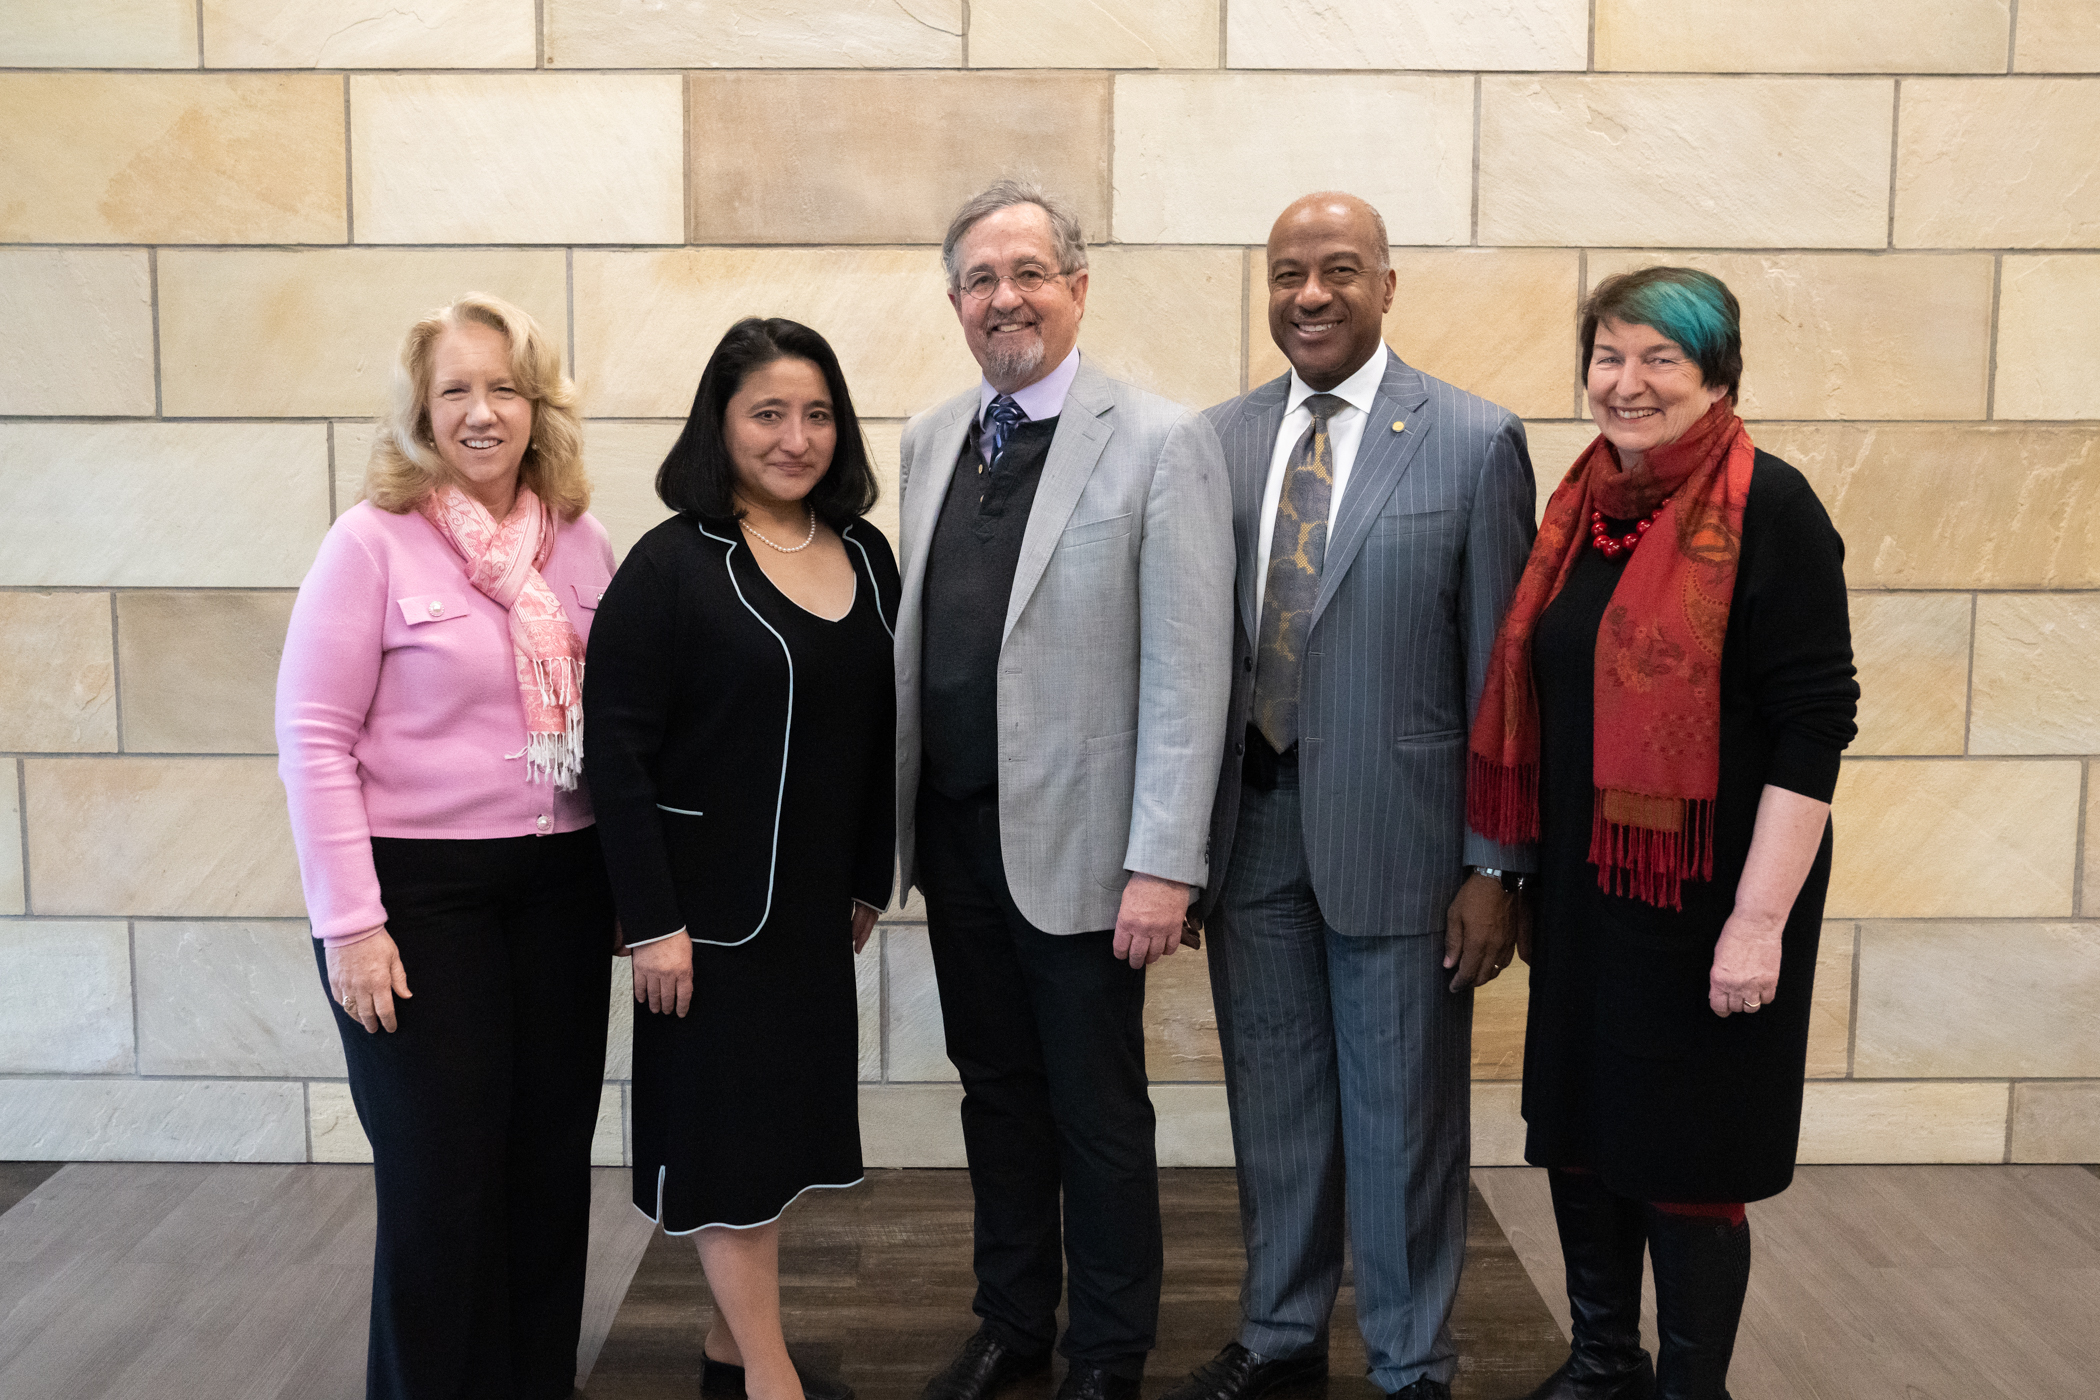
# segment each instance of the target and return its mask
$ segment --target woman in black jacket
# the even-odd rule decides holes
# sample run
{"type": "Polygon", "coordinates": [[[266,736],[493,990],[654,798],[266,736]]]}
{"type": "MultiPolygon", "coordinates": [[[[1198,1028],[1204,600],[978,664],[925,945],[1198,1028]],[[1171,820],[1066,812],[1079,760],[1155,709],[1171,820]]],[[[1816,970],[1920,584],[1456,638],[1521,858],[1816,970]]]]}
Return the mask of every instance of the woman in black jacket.
{"type": "Polygon", "coordinates": [[[1548,1168],[1574,1318],[1572,1355],[1533,1400],[1717,1400],[1724,1387],[1751,1260],[1745,1204],[1789,1185],[1798,1141],[1813,969],[1832,852],[1829,804],[1857,704],[1840,539],[1804,477],[1754,445],[1733,409],[1742,368],[1738,302],[1720,281],[1692,269],[1657,267],[1604,280],[1586,303],[1580,333],[1590,409],[1602,432],[1555,491],[1496,647],[1471,743],[1470,822],[1500,841],[1539,841],[1536,933],[1519,944],[1532,967],[1523,1100],[1527,1161],[1548,1168]],[[1644,1246],[1655,1268],[1660,1346],[1652,1370],[1638,1333],[1644,1246]]]}
{"type": "Polygon", "coordinates": [[[745,319],[727,333],[703,373],[688,424],[657,475],[658,494],[678,514],[643,537],[625,559],[596,611],[584,694],[590,743],[585,762],[636,986],[632,1089],[635,1204],[671,1234],[693,1233],[718,1311],[705,1342],[704,1392],[774,1400],[847,1400],[850,1389],[793,1364],[782,1340],[778,1291],[778,1218],[800,1192],[860,1181],[854,960],[890,895],[894,854],[894,691],[891,631],[900,584],[889,544],[864,518],[877,491],[836,355],[818,333],[791,321],[745,319]]]}

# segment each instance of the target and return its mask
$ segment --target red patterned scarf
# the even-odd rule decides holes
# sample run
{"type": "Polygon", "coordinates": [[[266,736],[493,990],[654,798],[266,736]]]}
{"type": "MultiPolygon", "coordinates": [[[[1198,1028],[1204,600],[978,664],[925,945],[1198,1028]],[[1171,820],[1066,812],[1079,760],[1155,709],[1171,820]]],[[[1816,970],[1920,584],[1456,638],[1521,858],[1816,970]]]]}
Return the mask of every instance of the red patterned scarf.
{"type": "Polygon", "coordinates": [[[417,508],[466,560],[468,579],[477,590],[506,608],[527,729],[527,781],[550,781],[561,790],[575,790],[581,775],[583,748],[583,716],[581,700],[585,648],[554,593],[538,572],[551,552],[559,527],[533,491],[520,485],[512,510],[500,525],[484,505],[456,487],[444,485],[425,498],[417,508]]]}
{"type": "Polygon", "coordinates": [[[1550,498],[1539,535],[1499,634],[1470,742],[1468,821],[1476,832],[1505,844],[1538,839],[1540,824],[1539,772],[1540,726],[1531,646],[1537,622],[1589,544],[1591,511],[1620,520],[1643,518],[1667,497],[1669,503],[1623,569],[1597,635],[1594,681],[1594,797],[1590,854],[1601,888],[1665,907],[1681,908],[1681,880],[1712,877],[1714,804],[1719,780],[1720,663],[1739,555],[1754,449],[1730,399],[1723,397],[1677,442],[1649,451],[1637,469],[1622,470],[1615,452],[1601,435],[1580,456],[1550,498]]]}

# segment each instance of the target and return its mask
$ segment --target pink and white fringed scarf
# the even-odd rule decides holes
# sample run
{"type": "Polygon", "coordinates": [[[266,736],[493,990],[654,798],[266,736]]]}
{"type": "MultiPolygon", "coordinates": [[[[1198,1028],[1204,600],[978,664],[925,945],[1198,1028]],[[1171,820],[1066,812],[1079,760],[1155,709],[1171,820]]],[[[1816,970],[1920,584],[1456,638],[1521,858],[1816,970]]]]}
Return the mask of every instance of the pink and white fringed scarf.
{"type": "Polygon", "coordinates": [[[418,508],[466,561],[468,579],[477,590],[506,608],[528,737],[524,752],[528,781],[545,780],[564,791],[576,789],[582,773],[584,645],[538,569],[551,552],[558,527],[534,492],[520,485],[511,513],[499,524],[485,506],[456,487],[443,486],[424,499],[418,508]]]}

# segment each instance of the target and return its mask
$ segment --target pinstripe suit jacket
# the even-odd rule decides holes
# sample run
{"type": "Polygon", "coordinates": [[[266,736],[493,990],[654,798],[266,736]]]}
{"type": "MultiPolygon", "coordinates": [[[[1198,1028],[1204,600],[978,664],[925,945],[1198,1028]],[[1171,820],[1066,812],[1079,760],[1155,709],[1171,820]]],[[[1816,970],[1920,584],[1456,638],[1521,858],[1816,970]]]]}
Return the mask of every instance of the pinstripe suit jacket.
{"type": "MultiPolygon", "coordinates": [[[[1014,901],[1032,925],[1055,935],[1113,928],[1130,870],[1200,886],[1205,883],[1214,756],[1223,742],[1230,638],[1229,498],[1216,436],[1201,415],[1107,376],[1083,358],[1058,420],[1026,527],[1005,618],[997,681],[1000,830],[1005,871],[1014,901]]],[[[927,553],[980,394],[975,386],[908,423],[902,439],[900,526],[903,591],[895,634],[898,697],[897,816],[901,863],[907,883],[916,883],[915,808],[921,760],[920,679],[927,553]]]]}
{"type": "MultiPolygon", "coordinates": [[[[1440,931],[1467,864],[1531,869],[1532,850],[1491,843],[1465,828],[1466,744],[1494,638],[1535,538],[1535,489],[1522,422],[1508,411],[1408,366],[1393,354],[1378,391],[1329,538],[1301,682],[1300,754],[1304,833],[1313,888],[1326,922],[1344,935],[1417,935],[1440,931]]],[[[1214,873],[1228,862],[1238,811],[1243,740],[1252,699],[1257,541],[1274,523],[1257,517],[1290,386],[1288,374],[1205,412],[1223,442],[1233,497],[1237,567],[1233,685],[1211,844],[1214,873]]],[[[1204,907],[1216,902],[1215,878],[1204,907]]]]}

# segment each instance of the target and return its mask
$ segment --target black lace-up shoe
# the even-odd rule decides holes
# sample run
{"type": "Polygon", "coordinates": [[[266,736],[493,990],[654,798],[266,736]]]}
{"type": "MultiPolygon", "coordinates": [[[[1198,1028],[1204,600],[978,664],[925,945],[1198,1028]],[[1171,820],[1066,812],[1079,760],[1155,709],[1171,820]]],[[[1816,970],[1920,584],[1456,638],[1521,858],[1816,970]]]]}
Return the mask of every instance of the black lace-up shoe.
{"type": "Polygon", "coordinates": [[[1047,1369],[1050,1359],[1048,1351],[1031,1354],[1016,1352],[981,1329],[967,1341],[954,1359],[927,1382],[920,1400],[985,1400],[1006,1385],[1047,1369]]]}
{"type": "Polygon", "coordinates": [[[1324,1352],[1305,1353],[1285,1358],[1271,1358],[1252,1351],[1235,1341],[1227,1344],[1213,1359],[1196,1369],[1189,1378],[1163,1395],[1160,1400],[1254,1400],[1272,1390],[1297,1381],[1323,1378],[1328,1372],[1328,1358],[1324,1352]]]}
{"type": "Polygon", "coordinates": [[[1138,1400],[1140,1389],[1139,1378],[1118,1376],[1092,1363],[1074,1361],[1056,1392],[1056,1400],[1138,1400]]]}
{"type": "Polygon", "coordinates": [[[1451,1400],[1451,1392],[1447,1384],[1427,1377],[1423,1377],[1398,1391],[1388,1393],[1389,1400],[1451,1400]]]}

